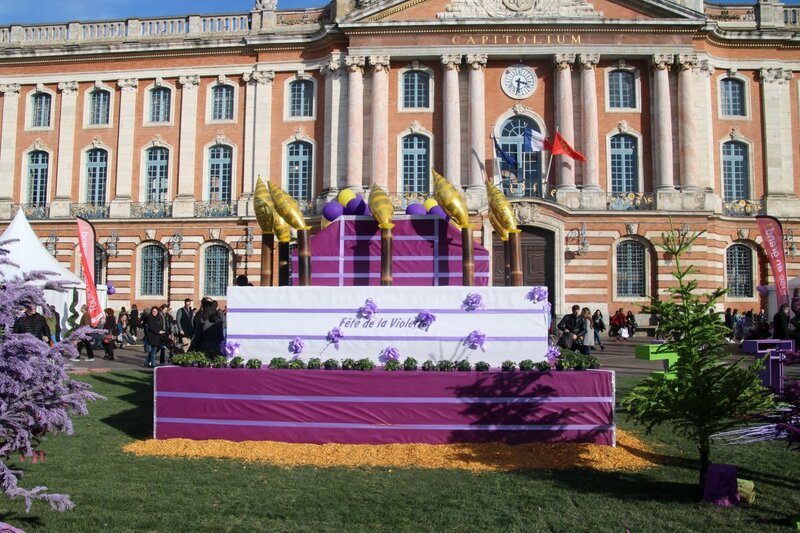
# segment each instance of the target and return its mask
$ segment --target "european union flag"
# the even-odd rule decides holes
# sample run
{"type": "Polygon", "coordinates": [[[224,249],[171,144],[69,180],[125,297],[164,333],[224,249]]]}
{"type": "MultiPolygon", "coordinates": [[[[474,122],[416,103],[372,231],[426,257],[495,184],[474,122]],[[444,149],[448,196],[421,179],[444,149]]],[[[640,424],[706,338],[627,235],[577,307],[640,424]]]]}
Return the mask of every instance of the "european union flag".
{"type": "Polygon", "coordinates": [[[508,165],[514,168],[518,167],[517,166],[517,161],[509,154],[504,151],[499,144],[496,138],[493,138],[495,148],[497,157],[499,157],[508,165]]]}

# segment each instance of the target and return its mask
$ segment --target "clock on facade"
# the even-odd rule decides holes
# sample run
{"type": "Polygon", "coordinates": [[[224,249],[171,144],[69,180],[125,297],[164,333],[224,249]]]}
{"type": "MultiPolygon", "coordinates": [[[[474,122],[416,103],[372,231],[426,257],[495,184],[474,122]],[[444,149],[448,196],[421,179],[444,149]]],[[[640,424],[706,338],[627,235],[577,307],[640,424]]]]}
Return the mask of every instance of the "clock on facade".
{"type": "Polygon", "coordinates": [[[510,97],[516,99],[523,99],[532,95],[536,88],[537,84],[537,77],[533,69],[525,65],[517,65],[509,66],[503,73],[501,77],[501,87],[505,94],[510,97]]]}

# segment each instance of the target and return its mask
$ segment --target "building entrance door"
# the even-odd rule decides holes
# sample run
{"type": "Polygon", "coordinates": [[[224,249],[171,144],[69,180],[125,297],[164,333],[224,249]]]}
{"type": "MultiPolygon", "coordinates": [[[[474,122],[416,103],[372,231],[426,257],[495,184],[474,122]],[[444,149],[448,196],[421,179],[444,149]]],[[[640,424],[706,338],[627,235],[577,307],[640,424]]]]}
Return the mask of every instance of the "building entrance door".
{"type": "MultiPolygon", "coordinates": [[[[525,286],[547,286],[550,302],[555,310],[556,291],[555,284],[555,244],[554,233],[545,229],[533,227],[522,227],[521,240],[523,276],[523,282],[525,286]]],[[[492,282],[494,286],[505,286],[504,258],[503,243],[497,234],[494,234],[492,251],[493,257],[493,265],[492,282]]]]}

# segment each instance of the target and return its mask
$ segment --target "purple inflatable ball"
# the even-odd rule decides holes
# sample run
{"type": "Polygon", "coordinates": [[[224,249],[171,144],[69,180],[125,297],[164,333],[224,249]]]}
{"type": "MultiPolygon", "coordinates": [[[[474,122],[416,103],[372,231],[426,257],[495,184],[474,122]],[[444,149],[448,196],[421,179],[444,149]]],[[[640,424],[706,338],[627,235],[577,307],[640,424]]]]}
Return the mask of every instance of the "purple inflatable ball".
{"type": "Polygon", "coordinates": [[[357,194],[357,196],[349,201],[344,211],[347,215],[363,215],[367,207],[367,203],[366,202],[361,194],[357,194]]]}
{"type": "Polygon", "coordinates": [[[449,217],[442,207],[439,205],[437,205],[430,209],[429,214],[438,216],[445,220],[449,220],[449,217]]]}
{"type": "Polygon", "coordinates": [[[332,222],[336,220],[340,216],[344,213],[344,208],[338,201],[332,201],[327,203],[323,206],[322,215],[327,221],[332,222]]]}
{"type": "Polygon", "coordinates": [[[407,206],[405,213],[408,215],[426,215],[426,210],[423,204],[417,203],[412,203],[407,206]]]}

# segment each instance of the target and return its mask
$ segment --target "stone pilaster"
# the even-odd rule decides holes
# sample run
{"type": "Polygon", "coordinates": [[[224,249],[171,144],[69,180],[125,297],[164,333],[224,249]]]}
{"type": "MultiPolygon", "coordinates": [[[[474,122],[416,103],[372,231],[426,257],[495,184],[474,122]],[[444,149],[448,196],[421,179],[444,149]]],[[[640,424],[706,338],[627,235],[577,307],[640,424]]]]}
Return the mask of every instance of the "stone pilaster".
{"type": "Polygon", "coordinates": [[[3,101],[2,135],[0,135],[0,219],[10,218],[13,199],[13,188],[15,168],[16,148],[20,92],[20,84],[0,84],[0,93],[4,94],[3,101]]]}
{"type": "Polygon", "coordinates": [[[348,131],[347,136],[348,142],[346,187],[359,192],[363,190],[363,91],[363,71],[366,59],[362,56],[347,56],[344,61],[348,69],[348,131]]]}
{"type": "Polygon", "coordinates": [[[136,99],[138,88],[138,80],[134,78],[121,79],[117,82],[120,89],[120,109],[117,154],[117,161],[116,194],[110,205],[110,216],[116,218],[126,218],[130,217],[133,166],[136,99]]]}
{"type": "Polygon", "coordinates": [[[194,193],[198,110],[198,90],[200,79],[199,75],[179,76],[179,82],[182,86],[182,101],[180,117],[180,128],[181,132],[179,148],[178,190],[173,206],[173,217],[194,217],[194,207],[195,197],[194,193]]]}
{"type": "Polygon", "coordinates": [[[698,169],[698,148],[702,145],[698,144],[697,118],[704,110],[699,108],[698,104],[699,100],[695,90],[696,70],[699,65],[697,54],[682,54],[677,57],[679,66],[678,80],[679,112],[679,147],[680,179],[683,192],[697,193],[703,189],[698,169]]]}
{"type": "Polygon", "coordinates": [[[54,200],[51,204],[50,218],[65,218],[70,216],[70,204],[72,200],[72,176],[74,161],[75,132],[77,103],[79,84],[74,81],[67,81],[58,83],[58,88],[61,92],[61,102],[58,137],[59,148],[56,166],[56,192],[54,200]]]}
{"type": "MultiPolygon", "coordinates": [[[[570,145],[574,146],[574,120],[572,82],[572,67],[577,55],[570,53],[561,53],[554,55],[556,123],[558,132],[570,145]]],[[[575,161],[567,156],[561,155],[556,157],[553,165],[556,178],[556,197],[559,203],[575,208],[580,205],[580,194],[575,184],[575,161]]]]}
{"type": "Polygon", "coordinates": [[[606,207],[606,193],[600,187],[599,174],[599,151],[598,110],[596,81],[596,66],[600,59],[599,54],[580,54],[579,59],[581,66],[581,118],[583,149],[583,153],[586,157],[583,168],[583,187],[581,191],[581,206],[585,209],[600,210],[606,207]]]}
{"type": "Polygon", "coordinates": [[[443,91],[444,111],[444,175],[448,181],[458,186],[462,185],[461,160],[461,127],[460,106],[459,73],[462,55],[443,55],[441,59],[444,71],[444,87],[443,91]]]}
{"type": "Polygon", "coordinates": [[[347,151],[343,134],[347,131],[341,128],[339,119],[347,105],[347,91],[343,80],[345,72],[342,60],[338,57],[332,57],[328,64],[322,67],[322,72],[325,77],[325,98],[324,131],[322,190],[322,200],[326,201],[335,197],[338,193],[339,188],[346,184],[339,182],[339,178],[346,175],[346,160],[340,156],[347,151]]]}
{"type": "Polygon", "coordinates": [[[389,73],[390,60],[389,56],[370,56],[369,61],[372,68],[372,140],[370,149],[371,163],[371,185],[378,185],[390,191],[388,184],[388,130],[389,114],[388,110],[389,90],[389,73]]]}
{"type": "Polygon", "coordinates": [[[654,76],[653,83],[653,97],[652,101],[655,124],[653,142],[655,164],[655,187],[658,192],[674,192],[673,165],[673,142],[671,114],[672,110],[669,82],[669,69],[674,60],[673,55],[659,54],[651,58],[654,76]]]}
{"type": "Polygon", "coordinates": [[[245,133],[243,191],[238,201],[237,212],[243,216],[253,214],[252,199],[256,179],[259,175],[268,181],[270,172],[272,100],[274,72],[266,70],[254,70],[243,74],[243,79],[246,83],[246,108],[250,108],[252,113],[245,113],[245,133]]]}
{"type": "Polygon", "coordinates": [[[465,197],[469,209],[475,209],[485,202],[486,195],[483,183],[486,175],[485,163],[486,157],[485,98],[485,70],[488,59],[487,54],[468,54],[465,59],[469,67],[469,138],[470,144],[468,185],[465,197]]]}

